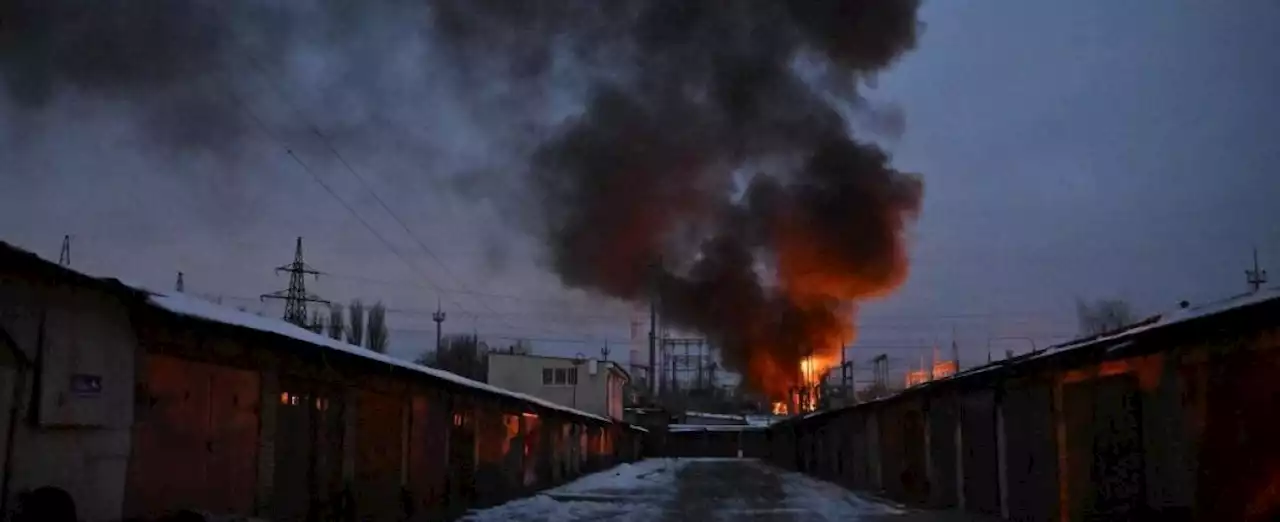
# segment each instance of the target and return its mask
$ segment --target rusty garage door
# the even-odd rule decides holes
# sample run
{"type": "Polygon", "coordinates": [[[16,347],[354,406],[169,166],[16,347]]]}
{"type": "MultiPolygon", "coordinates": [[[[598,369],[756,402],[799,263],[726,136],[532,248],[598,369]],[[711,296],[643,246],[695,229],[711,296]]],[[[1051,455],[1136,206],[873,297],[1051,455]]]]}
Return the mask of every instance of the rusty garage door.
{"type": "Polygon", "coordinates": [[[454,394],[450,397],[451,409],[451,423],[448,447],[447,503],[451,511],[458,511],[473,505],[476,497],[475,484],[475,477],[477,462],[476,407],[468,397],[454,394]]]}
{"type": "Polygon", "coordinates": [[[937,508],[950,508],[958,505],[957,478],[957,448],[956,443],[957,425],[956,402],[953,395],[941,393],[930,400],[927,411],[929,440],[928,446],[930,467],[929,472],[929,506],[937,508]]]}
{"type": "Polygon", "coordinates": [[[1122,374],[1089,381],[1067,384],[1063,386],[1064,415],[1067,426],[1067,454],[1068,500],[1071,520],[1128,520],[1137,515],[1143,504],[1144,486],[1139,396],[1134,375],[1122,374]]]}
{"type": "Polygon", "coordinates": [[[403,401],[398,397],[361,390],[359,394],[356,415],[357,423],[355,439],[356,446],[355,483],[356,505],[362,521],[398,521],[402,512],[401,493],[402,438],[404,419],[403,401]]]}
{"type": "Polygon", "coordinates": [[[412,397],[409,441],[408,482],[411,509],[410,520],[436,520],[443,516],[441,509],[445,494],[445,462],[449,421],[447,412],[434,397],[420,395],[412,397]]]}
{"type": "Polygon", "coordinates": [[[335,506],[342,486],[342,466],[343,404],[341,390],[308,381],[282,376],[280,382],[280,395],[274,406],[277,410],[277,424],[274,442],[273,492],[271,506],[274,520],[281,522],[302,521],[326,514],[335,506]]]}
{"type": "Polygon", "coordinates": [[[1200,391],[1207,399],[1201,444],[1198,457],[1200,464],[1196,508],[1200,520],[1238,520],[1245,522],[1280,521],[1280,424],[1275,413],[1280,412],[1280,396],[1276,382],[1280,369],[1280,353],[1272,349],[1238,352],[1217,360],[1200,391]]]}
{"type": "Polygon", "coordinates": [[[128,515],[148,515],[179,508],[196,508],[216,513],[251,513],[254,505],[258,427],[259,380],[257,373],[159,355],[151,355],[146,358],[146,369],[138,398],[138,416],[134,428],[134,449],[130,462],[126,506],[128,515]]]}
{"type": "Polygon", "coordinates": [[[989,514],[1000,514],[1000,507],[997,459],[995,399],[995,390],[984,389],[965,392],[961,397],[961,434],[962,454],[961,461],[963,482],[962,491],[967,509],[989,514]]]}
{"type": "Polygon", "coordinates": [[[1002,402],[1006,441],[1007,475],[1009,515],[1012,520],[1032,522],[1048,522],[1058,518],[1058,472],[1056,439],[1054,425],[1052,388],[1044,383],[1009,388],[1002,402]]]}

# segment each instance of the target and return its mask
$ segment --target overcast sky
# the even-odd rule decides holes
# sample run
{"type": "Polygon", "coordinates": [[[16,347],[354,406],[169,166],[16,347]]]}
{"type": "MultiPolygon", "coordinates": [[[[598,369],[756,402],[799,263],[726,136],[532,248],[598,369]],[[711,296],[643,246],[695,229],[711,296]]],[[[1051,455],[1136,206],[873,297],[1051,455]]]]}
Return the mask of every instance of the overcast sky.
{"type": "MultiPolygon", "coordinates": [[[[900,168],[921,173],[925,181],[924,207],[912,239],[912,276],[896,295],[863,306],[857,361],[888,351],[899,368],[929,352],[917,349],[957,337],[965,365],[985,359],[989,338],[997,349],[1027,350],[1033,341],[1040,346],[1075,335],[1074,299],[1124,298],[1143,314],[1170,309],[1181,299],[1200,303],[1245,291],[1244,272],[1254,245],[1271,273],[1280,275],[1280,200],[1279,93],[1280,89],[1280,4],[1264,0],[1213,2],[1133,0],[955,2],[927,1],[920,16],[927,26],[917,48],[881,78],[869,97],[902,107],[907,123],[902,137],[884,143],[900,168]]],[[[434,85],[405,111],[413,125],[343,127],[341,98],[296,84],[280,86],[242,66],[254,114],[266,122],[230,164],[196,152],[159,157],[143,150],[137,128],[120,120],[121,107],[70,96],[38,115],[22,113],[0,101],[7,124],[0,128],[0,238],[56,260],[62,235],[73,235],[73,267],[167,290],[183,270],[189,292],[223,296],[224,303],[278,315],[279,305],[258,303],[255,296],[286,287],[288,280],[271,269],[292,260],[294,237],[305,236],[307,262],[326,274],[307,288],[333,301],[382,300],[390,307],[393,354],[410,357],[430,345],[436,301],[449,313],[445,331],[538,339],[544,352],[597,354],[605,338],[614,340],[613,357],[621,360],[631,321],[644,319],[632,306],[565,291],[536,263],[536,245],[494,217],[505,209],[450,196],[469,171],[497,168],[471,113],[451,105],[451,87],[434,85]],[[323,129],[330,143],[412,232],[407,234],[316,135],[287,129],[313,124],[323,129]]],[[[299,55],[293,67],[323,62],[299,55]]]]}

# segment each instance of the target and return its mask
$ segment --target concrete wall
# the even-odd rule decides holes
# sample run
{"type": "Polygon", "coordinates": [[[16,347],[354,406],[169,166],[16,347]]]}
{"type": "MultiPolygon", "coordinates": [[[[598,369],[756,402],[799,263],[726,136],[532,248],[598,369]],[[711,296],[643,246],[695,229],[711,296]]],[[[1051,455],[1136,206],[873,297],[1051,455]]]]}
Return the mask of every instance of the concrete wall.
{"type": "Polygon", "coordinates": [[[133,398],[137,345],[127,310],[116,298],[84,286],[59,285],[0,271],[0,325],[28,360],[39,362],[34,375],[26,379],[17,399],[22,420],[15,428],[8,499],[22,491],[50,484],[67,490],[76,501],[81,519],[90,522],[115,518],[121,514],[127,465],[131,447],[130,428],[133,421],[133,398]]]}

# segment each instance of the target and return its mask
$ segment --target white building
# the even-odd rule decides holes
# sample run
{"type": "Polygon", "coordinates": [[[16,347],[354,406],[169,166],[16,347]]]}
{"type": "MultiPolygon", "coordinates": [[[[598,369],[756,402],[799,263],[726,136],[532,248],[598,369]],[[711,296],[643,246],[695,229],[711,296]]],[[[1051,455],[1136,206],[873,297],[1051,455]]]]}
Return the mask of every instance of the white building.
{"type": "Polygon", "coordinates": [[[488,367],[487,382],[492,385],[533,396],[583,411],[619,420],[623,418],[623,402],[624,390],[630,379],[629,374],[619,365],[611,361],[517,354],[495,352],[488,355],[488,367]]]}

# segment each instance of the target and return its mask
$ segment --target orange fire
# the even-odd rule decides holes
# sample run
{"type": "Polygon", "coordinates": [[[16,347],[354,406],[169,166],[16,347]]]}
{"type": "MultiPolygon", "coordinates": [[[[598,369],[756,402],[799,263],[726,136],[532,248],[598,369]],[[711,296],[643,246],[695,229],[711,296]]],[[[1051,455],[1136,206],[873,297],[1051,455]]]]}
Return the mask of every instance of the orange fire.
{"type": "Polygon", "coordinates": [[[799,411],[811,411],[816,409],[821,377],[840,360],[840,350],[855,339],[854,314],[858,302],[889,295],[905,281],[909,267],[902,231],[904,223],[914,218],[915,210],[881,216],[885,236],[866,239],[879,244],[874,249],[831,241],[830,230],[822,230],[806,208],[788,208],[781,212],[775,230],[777,291],[797,316],[791,323],[784,317],[779,326],[786,331],[778,340],[792,346],[767,346],[752,351],[747,377],[774,400],[784,398],[799,411]],[[864,255],[873,249],[877,255],[864,255]]]}
{"type": "Polygon", "coordinates": [[[787,415],[787,406],[785,402],[781,401],[774,401],[772,404],[772,413],[775,415],[787,415]]]}

